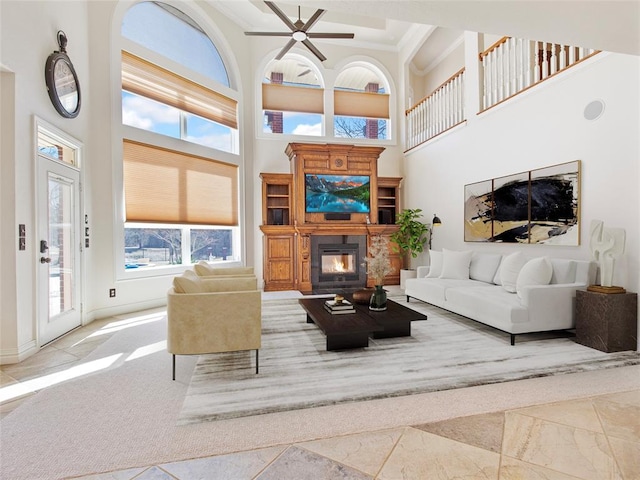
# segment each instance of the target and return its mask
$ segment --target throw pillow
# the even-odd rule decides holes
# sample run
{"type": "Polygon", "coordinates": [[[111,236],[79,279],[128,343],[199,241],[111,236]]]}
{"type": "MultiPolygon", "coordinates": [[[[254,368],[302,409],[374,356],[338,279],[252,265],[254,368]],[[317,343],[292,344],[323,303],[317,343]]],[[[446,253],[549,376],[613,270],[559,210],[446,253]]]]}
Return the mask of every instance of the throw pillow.
{"type": "Polygon", "coordinates": [[[442,252],[432,251],[434,250],[429,250],[430,264],[429,271],[425,278],[439,278],[442,271],[443,256],[442,252]]]}
{"type": "Polygon", "coordinates": [[[452,279],[469,279],[469,271],[472,254],[472,251],[454,251],[443,249],[443,257],[442,272],[439,278],[452,279]]]}
{"type": "Polygon", "coordinates": [[[189,278],[194,278],[199,280],[199,277],[194,270],[187,269],[183,272],[183,276],[189,278]]]}
{"type": "Polygon", "coordinates": [[[201,280],[198,278],[191,277],[182,275],[174,277],[173,281],[174,291],[177,293],[202,293],[204,290],[201,280]]]}
{"type": "Polygon", "coordinates": [[[511,293],[516,293],[516,284],[519,272],[527,262],[526,257],[520,252],[515,252],[503,258],[499,271],[501,283],[505,290],[511,293]]]}
{"type": "Polygon", "coordinates": [[[212,272],[213,268],[205,261],[202,260],[198,262],[198,263],[194,265],[194,269],[197,275],[202,276],[209,276],[215,274],[212,272]]]}
{"type": "Polygon", "coordinates": [[[575,281],[577,267],[577,263],[573,260],[559,259],[550,259],[553,270],[552,278],[550,283],[555,284],[565,284],[574,283],[575,281]]]}
{"type": "Polygon", "coordinates": [[[481,281],[488,283],[492,283],[498,269],[502,256],[501,254],[495,254],[474,252],[471,259],[469,274],[470,279],[481,281]]]}
{"type": "Polygon", "coordinates": [[[537,285],[548,285],[552,277],[553,269],[550,261],[545,257],[541,257],[530,260],[523,266],[518,275],[516,286],[518,297],[522,298],[522,288],[526,286],[537,285]]]}

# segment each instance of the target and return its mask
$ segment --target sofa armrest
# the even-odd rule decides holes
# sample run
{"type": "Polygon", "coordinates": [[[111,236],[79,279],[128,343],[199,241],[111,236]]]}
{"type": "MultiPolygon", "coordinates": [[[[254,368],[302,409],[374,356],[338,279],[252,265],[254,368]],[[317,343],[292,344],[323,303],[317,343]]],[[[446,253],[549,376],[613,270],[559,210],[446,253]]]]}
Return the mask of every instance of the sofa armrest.
{"type": "Polygon", "coordinates": [[[574,309],[576,290],[587,286],[580,283],[566,284],[536,285],[522,287],[521,292],[521,298],[523,305],[527,307],[529,311],[529,320],[542,327],[549,326],[553,326],[557,329],[566,329],[575,327],[574,309]]]}
{"type": "Polygon", "coordinates": [[[430,270],[430,266],[418,266],[416,270],[417,272],[416,278],[423,278],[427,276],[427,275],[430,270]]]}

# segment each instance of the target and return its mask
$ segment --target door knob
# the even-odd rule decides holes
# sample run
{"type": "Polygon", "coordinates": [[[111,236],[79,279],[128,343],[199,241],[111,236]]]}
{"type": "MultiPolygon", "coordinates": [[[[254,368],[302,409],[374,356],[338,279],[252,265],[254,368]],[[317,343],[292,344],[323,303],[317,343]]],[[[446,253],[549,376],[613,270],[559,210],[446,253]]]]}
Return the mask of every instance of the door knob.
{"type": "Polygon", "coordinates": [[[51,262],[51,258],[47,257],[41,257],[40,260],[40,262],[44,264],[45,263],[49,263],[51,262]]]}

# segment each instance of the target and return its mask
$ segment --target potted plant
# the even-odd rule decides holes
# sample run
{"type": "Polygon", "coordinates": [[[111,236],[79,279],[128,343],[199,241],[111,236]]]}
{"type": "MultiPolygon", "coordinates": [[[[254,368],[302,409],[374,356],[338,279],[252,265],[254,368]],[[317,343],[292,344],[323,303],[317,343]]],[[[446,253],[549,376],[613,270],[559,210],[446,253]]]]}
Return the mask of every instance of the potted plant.
{"type": "Polygon", "coordinates": [[[400,228],[389,237],[395,243],[394,250],[402,252],[405,258],[404,264],[406,268],[401,271],[401,287],[404,288],[404,278],[409,277],[405,272],[410,269],[410,257],[417,258],[418,254],[423,252],[425,244],[427,240],[428,226],[419,220],[422,216],[422,209],[404,209],[398,214],[396,223],[400,228]]]}

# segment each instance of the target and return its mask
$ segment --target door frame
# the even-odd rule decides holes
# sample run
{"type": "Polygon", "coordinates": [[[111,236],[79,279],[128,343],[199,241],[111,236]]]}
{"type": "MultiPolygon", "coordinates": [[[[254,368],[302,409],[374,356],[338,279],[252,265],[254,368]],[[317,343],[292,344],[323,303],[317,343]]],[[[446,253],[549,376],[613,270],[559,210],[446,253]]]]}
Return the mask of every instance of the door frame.
{"type": "MultiPolygon", "coordinates": [[[[85,326],[85,306],[84,290],[85,268],[84,253],[85,247],[83,243],[86,237],[82,233],[82,228],[88,228],[88,218],[84,213],[84,175],[83,164],[84,144],[80,141],[67,133],[38,117],[33,116],[33,148],[34,168],[33,172],[34,184],[34,196],[33,223],[34,227],[32,237],[34,284],[34,325],[38,349],[56,339],[54,338],[43,343],[41,336],[41,316],[45,314],[41,307],[41,298],[40,265],[38,258],[40,257],[39,238],[40,212],[39,208],[42,193],[39,188],[40,164],[40,154],[38,150],[39,142],[38,136],[41,131],[54,138],[65,146],[74,150],[76,154],[76,164],[72,165],[62,162],[57,162],[64,167],[77,170],[79,179],[78,192],[78,201],[76,206],[78,222],[78,240],[81,242],[77,251],[76,277],[75,281],[77,290],[80,321],[79,326],[85,326]]],[[[55,158],[49,160],[56,162],[55,158]]]]}

